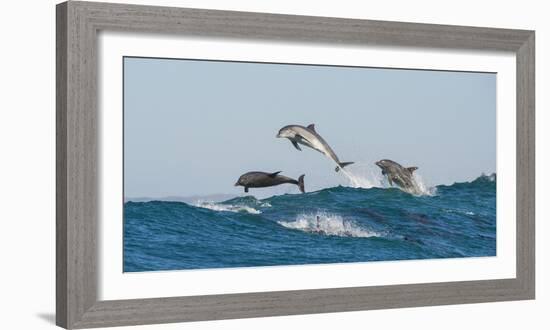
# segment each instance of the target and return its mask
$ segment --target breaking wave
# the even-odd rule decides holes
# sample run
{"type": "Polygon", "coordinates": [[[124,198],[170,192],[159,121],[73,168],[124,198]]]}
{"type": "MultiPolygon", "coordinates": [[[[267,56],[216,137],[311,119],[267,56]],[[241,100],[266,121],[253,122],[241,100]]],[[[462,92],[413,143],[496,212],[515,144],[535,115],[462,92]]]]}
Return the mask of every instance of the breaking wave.
{"type": "Polygon", "coordinates": [[[209,209],[214,211],[237,212],[244,212],[252,214],[261,214],[261,211],[249,206],[243,205],[238,205],[218,203],[209,201],[197,201],[193,206],[209,209]]]}
{"type": "Polygon", "coordinates": [[[339,215],[322,212],[316,212],[318,213],[306,214],[299,214],[294,221],[278,221],[279,224],[287,228],[323,235],[347,237],[360,237],[364,238],[373,237],[380,237],[382,234],[362,228],[350,220],[346,220],[339,215]]]}
{"type": "Polygon", "coordinates": [[[201,201],[200,200],[195,203],[194,206],[208,209],[215,211],[236,212],[245,212],[251,214],[260,214],[262,213],[261,209],[271,207],[271,204],[268,202],[259,200],[252,196],[247,196],[243,197],[237,197],[223,202],[201,201]]]}

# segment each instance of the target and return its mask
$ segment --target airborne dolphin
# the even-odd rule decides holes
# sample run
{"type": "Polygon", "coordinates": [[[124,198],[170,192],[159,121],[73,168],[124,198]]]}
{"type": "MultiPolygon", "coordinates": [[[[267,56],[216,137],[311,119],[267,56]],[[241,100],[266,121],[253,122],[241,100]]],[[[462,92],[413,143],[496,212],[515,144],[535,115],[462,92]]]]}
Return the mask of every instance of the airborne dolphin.
{"type": "Polygon", "coordinates": [[[387,159],[383,159],[375,163],[375,164],[382,169],[382,174],[386,176],[391,186],[394,182],[395,184],[409,192],[414,193],[420,193],[418,186],[415,181],[413,176],[413,172],[419,168],[417,167],[410,167],[406,168],[402,166],[396,162],[387,159]]]}
{"type": "Polygon", "coordinates": [[[315,124],[310,124],[309,126],[305,127],[298,125],[288,125],[280,129],[276,137],[279,138],[285,138],[289,139],[295,148],[301,151],[299,144],[309,147],[323,154],[334,161],[338,165],[335,169],[336,172],[345,167],[354,163],[355,162],[340,162],[339,158],[328,144],[315,130],[315,124]]]}
{"type": "Polygon", "coordinates": [[[247,193],[250,188],[258,188],[274,186],[287,183],[293,184],[297,185],[302,193],[306,192],[305,191],[304,184],[304,176],[306,175],[301,175],[297,180],[278,174],[282,172],[281,171],[270,173],[265,172],[253,171],[241,175],[235,184],[235,186],[244,186],[244,192],[247,193]]]}

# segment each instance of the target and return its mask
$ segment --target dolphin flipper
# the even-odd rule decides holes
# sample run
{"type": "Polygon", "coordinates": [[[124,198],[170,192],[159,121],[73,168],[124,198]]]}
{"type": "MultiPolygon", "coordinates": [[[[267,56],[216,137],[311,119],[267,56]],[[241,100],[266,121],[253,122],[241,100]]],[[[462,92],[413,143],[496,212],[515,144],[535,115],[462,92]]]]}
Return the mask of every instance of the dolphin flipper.
{"type": "Polygon", "coordinates": [[[387,177],[388,179],[388,183],[389,181],[390,186],[393,186],[393,182],[390,175],[388,175],[387,177]]]}
{"type": "Polygon", "coordinates": [[[302,151],[297,142],[296,141],[292,141],[291,139],[291,142],[296,149],[300,151],[302,151]]]}

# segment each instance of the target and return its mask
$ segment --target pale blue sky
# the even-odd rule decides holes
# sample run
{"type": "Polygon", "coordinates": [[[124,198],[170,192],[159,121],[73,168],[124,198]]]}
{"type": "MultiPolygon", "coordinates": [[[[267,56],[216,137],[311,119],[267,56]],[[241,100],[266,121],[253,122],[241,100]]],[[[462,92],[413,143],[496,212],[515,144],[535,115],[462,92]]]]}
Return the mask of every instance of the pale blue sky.
{"type": "MultiPolygon", "coordinates": [[[[380,170],[372,163],[386,157],[407,166],[419,166],[418,172],[427,184],[433,185],[472,180],[482,173],[496,172],[496,74],[482,73],[338,67],[139,58],[128,58],[124,60],[124,153],[125,197],[152,197],[201,195],[219,193],[241,194],[243,189],[232,186],[240,175],[250,170],[275,171],[293,177],[306,173],[306,189],[310,191],[347,182],[342,175],[334,172],[334,164],[318,152],[305,148],[300,153],[286,140],[274,138],[279,129],[288,124],[307,125],[314,122],[318,132],[332,147],[342,161],[356,161],[349,169],[370,178],[380,170]]],[[[295,192],[295,187],[286,185],[270,191],[295,192]]]]}

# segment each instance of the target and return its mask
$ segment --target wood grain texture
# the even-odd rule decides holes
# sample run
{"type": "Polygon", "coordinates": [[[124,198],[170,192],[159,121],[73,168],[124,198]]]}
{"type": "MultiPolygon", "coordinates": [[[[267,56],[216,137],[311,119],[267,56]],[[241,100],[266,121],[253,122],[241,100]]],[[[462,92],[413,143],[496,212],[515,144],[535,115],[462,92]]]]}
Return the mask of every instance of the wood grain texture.
{"type": "Polygon", "coordinates": [[[56,7],[56,321],[58,325],[68,327],[67,302],[67,295],[68,289],[67,284],[67,241],[68,239],[66,231],[67,227],[67,191],[66,187],[67,183],[67,148],[66,144],[67,140],[66,132],[67,92],[67,5],[63,4],[56,7]]]}
{"type": "Polygon", "coordinates": [[[517,266],[516,275],[526,293],[531,299],[535,299],[535,176],[535,33],[533,32],[516,52],[516,69],[517,89],[516,96],[517,100],[516,111],[517,156],[516,163],[517,179],[516,194],[517,198],[516,223],[517,248],[516,257],[517,266]]]}
{"type": "Polygon", "coordinates": [[[66,328],[79,328],[284,315],[496,301],[533,299],[535,294],[534,151],[534,104],[535,44],[533,31],[316,17],[144,6],[70,1],[57,5],[57,163],[56,277],[57,324],[66,328]],[[110,301],[97,301],[97,268],[98,181],[97,173],[98,155],[97,62],[97,33],[104,30],[270,40],[284,40],[288,42],[404,46],[456,49],[514,51],[517,58],[517,275],[515,279],[308,290],[110,301]]]}
{"type": "Polygon", "coordinates": [[[367,287],[332,289],[306,290],[203,296],[112,301],[106,301],[99,303],[86,313],[77,326],[84,327],[116,326],[134,324],[162,323],[222,319],[245,318],[253,317],[321,313],[421,306],[487,302],[525,299],[518,287],[518,280],[500,280],[498,281],[484,281],[367,287]]]}
{"type": "Polygon", "coordinates": [[[96,242],[98,217],[97,154],[98,141],[97,122],[96,64],[95,57],[96,31],[90,29],[88,17],[82,13],[82,8],[71,3],[64,3],[57,6],[58,28],[63,28],[58,34],[58,58],[63,62],[58,65],[58,103],[57,116],[58,120],[57,135],[58,164],[57,171],[58,176],[57,197],[58,201],[56,230],[59,256],[56,273],[61,276],[57,281],[56,291],[59,298],[58,309],[64,309],[56,315],[56,324],[66,327],[72,327],[97,301],[97,246],[96,242]]]}
{"type": "Polygon", "coordinates": [[[321,17],[212,10],[117,4],[86,2],[72,2],[72,4],[83,8],[91,18],[91,22],[97,29],[152,33],[165,33],[200,36],[211,36],[232,38],[269,39],[300,42],[335,43],[370,45],[415,46],[420,47],[460,49],[494,50],[516,51],[530,34],[530,31],[521,30],[486,28],[398,22],[321,17]]]}

